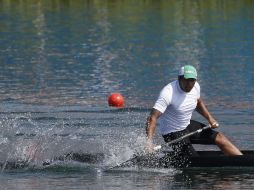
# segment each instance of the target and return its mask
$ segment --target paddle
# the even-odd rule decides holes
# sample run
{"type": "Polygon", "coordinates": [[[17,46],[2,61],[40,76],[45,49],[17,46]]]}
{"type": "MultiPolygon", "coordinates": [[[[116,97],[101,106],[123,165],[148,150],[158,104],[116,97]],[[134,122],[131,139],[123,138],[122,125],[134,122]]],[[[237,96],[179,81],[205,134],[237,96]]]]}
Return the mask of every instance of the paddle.
{"type": "MultiPolygon", "coordinates": [[[[153,149],[156,151],[160,150],[162,148],[167,147],[175,143],[182,141],[184,139],[194,135],[200,133],[205,130],[210,128],[211,126],[209,125],[207,126],[206,126],[202,128],[195,131],[191,132],[176,139],[166,143],[162,145],[155,146],[153,149]]],[[[134,157],[122,163],[117,165],[117,166],[112,167],[109,169],[113,169],[116,168],[121,167],[128,164],[128,162],[130,162],[135,159],[136,159],[141,155],[135,155],[134,157]]],[[[217,123],[217,127],[219,126],[217,123]]]]}
{"type": "Polygon", "coordinates": [[[155,146],[153,149],[156,151],[160,149],[171,145],[178,142],[182,141],[184,139],[194,135],[200,133],[205,130],[210,128],[210,125],[209,125],[207,126],[206,126],[202,128],[195,131],[189,133],[178,138],[166,143],[162,145],[155,146]]]}

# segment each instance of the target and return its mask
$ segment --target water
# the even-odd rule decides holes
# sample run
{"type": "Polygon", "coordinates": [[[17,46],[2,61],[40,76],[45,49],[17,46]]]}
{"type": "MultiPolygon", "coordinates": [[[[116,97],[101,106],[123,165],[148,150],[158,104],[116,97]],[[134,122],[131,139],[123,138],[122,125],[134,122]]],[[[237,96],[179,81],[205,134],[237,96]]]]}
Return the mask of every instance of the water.
{"type": "MultiPolygon", "coordinates": [[[[220,123],[220,130],[227,136],[241,149],[253,149],[253,119],[254,107],[253,102],[254,50],[253,2],[248,0],[240,1],[154,1],[150,0],[146,1],[98,1],[94,0],[78,1],[21,1],[1,0],[0,5],[0,99],[0,163],[13,160],[28,160],[28,166],[20,169],[2,169],[0,176],[1,189],[252,189],[254,169],[250,168],[246,169],[236,168],[196,169],[185,171],[172,168],[166,169],[133,168],[109,171],[104,168],[116,165],[132,157],[134,153],[142,150],[145,141],[144,122],[161,88],[175,78],[178,68],[185,64],[193,64],[197,69],[202,96],[210,111],[220,123]],[[51,166],[44,166],[43,162],[72,151],[88,154],[103,153],[106,157],[102,164],[87,164],[71,161],[54,162],[51,166]],[[113,92],[120,92],[125,98],[126,108],[121,110],[108,107],[106,98],[113,92]]],[[[157,133],[155,141],[162,144],[162,139],[157,133]]],[[[200,116],[194,114],[194,118],[204,121],[200,116]]]]}

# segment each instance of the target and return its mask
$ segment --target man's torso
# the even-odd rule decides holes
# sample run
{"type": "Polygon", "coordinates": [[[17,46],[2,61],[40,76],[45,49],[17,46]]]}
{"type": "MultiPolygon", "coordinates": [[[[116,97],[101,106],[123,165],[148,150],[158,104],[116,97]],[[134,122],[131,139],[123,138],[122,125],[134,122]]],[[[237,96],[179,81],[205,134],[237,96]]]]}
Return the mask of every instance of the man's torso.
{"type": "Polygon", "coordinates": [[[196,82],[193,88],[190,92],[186,93],[180,88],[178,80],[177,80],[170,83],[163,88],[158,99],[157,100],[153,108],[159,110],[162,114],[160,118],[158,123],[160,126],[160,132],[164,135],[173,132],[182,130],[186,128],[190,122],[190,121],[192,114],[196,107],[197,103],[197,101],[200,97],[200,88],[198,83],[196,82]]]}

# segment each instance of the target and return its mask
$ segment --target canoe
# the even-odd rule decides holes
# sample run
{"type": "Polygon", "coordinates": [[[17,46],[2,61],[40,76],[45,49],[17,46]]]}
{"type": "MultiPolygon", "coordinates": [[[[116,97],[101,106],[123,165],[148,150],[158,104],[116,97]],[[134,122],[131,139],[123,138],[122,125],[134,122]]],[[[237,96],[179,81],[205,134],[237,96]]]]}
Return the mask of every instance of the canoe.
{"type": "MultiPolygon", "coordinates": [[[[134,156],[134,157],[118,165],[110,168],[114,169],[128,167],[138,167],[161,168],[182,168],[205,167],[254,167],[254,150],[242,150],[244,155],[238,156],[228,156],[224,155],[221,151],[197,151],[199,156],[194,156],[187,159],[175,159],[173,151],[163,151],[157,154],[143,155],[134,156]]],[[[51,160],[47,160],[41,163],[45,166],[50,165],[56,161],[74,161],[83,163],[94,164],[102,164],[105,160],[105,155],[102,153],[95,153],[91,154],[87,153],[70,153],[54,158],[51,160]]],[[[13,160],[8,160],[4,162],[0,162],[0,169],[18,169],[27,167],[31,167],[32,163],[28,163],[27,161],[13,160]]]]}
{"type": "Polygon", "coordinates": [[[253,167],[254,165],[254,151],[248,150],[242,150],[243,155],[237,156],[228,156],[224,155],[221,151],[199,151],[199,156],[191,158],[189,167],[253,167]]]}
{"type": "MultiPolygon", "coordinates": [[[[143,155],[134,156],[132,158],[113,168],[126,167],[138,167],[161,168],[166,168],[173,167],[178,168],[201,167],[254,167],[254,150],[241,150],[244,155],[238,156],[229,156],[225,155],[220,151],[213,150],[207,151],[208,150],[197,151],[199,156],[194,156],[187,159],[186,158],[180,159],[175,157],[173,152],[168,150],[169,151],[161,151],[157,154],[143,155]]],[[[102,153],[90,154],[70,153],[54,159],[55,160],[71,160],[84,163],[97,164],[102,163],[105,159],[105,155],[102,153]]]]}
{"type": "Polygon", "coordinates": [[[184,158],[180,160],[174,158],[173,152],[169,151],[165,151],[159,154],[135,156],[135,157],[119,165],[118,167],[145,167],[166,168],[173,167],[177,168],[181,168],[204,167],[254,167],[254,150],[242,150],[244,155],[236,156],[229,156],[225,155],[220,151],[197,151],[199,156],[193,156],[188,159],[184,158]]]}

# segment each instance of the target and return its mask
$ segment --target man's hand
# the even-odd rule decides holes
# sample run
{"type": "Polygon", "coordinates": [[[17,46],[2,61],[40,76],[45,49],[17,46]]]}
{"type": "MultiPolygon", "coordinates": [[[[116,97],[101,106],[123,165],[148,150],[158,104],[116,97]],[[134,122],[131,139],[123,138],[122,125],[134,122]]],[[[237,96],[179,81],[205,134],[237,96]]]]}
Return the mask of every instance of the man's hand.
{"type": "Polygon", "coordinates": [[[145,152],[149,153],[151,153],[149,154],[154,153],[155,150],[154,149],[155,145],[153,144],[151,140],[148,139],[145,146],[145,152]]]}
{"type": "Polygon", "coordinates": [[[208,119],[210,120],[208,121],[211,127],[212,129],[213,127],[213,129],[218,127],[219,125],[219,124],[214,118],[210,118],[212,119],[208,119]]]}

